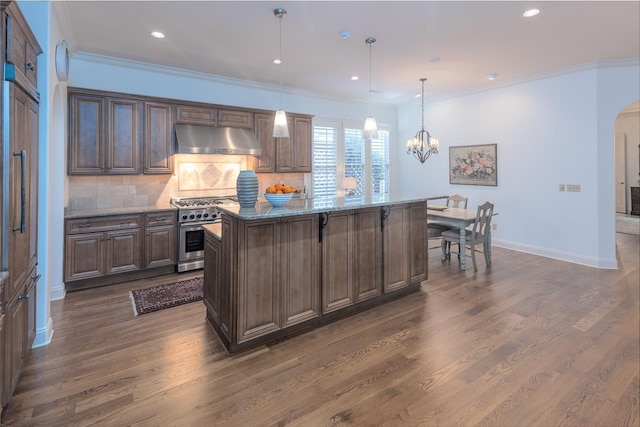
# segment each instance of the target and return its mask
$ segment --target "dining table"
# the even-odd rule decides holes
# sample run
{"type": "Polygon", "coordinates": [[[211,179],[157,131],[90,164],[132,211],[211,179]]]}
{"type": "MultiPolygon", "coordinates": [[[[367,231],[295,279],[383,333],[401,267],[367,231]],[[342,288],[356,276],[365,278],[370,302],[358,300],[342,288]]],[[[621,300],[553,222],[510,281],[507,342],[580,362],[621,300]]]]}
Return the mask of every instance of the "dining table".
{"type": "MultiPolygon", "coordinates": [[[[477,211],[473,210],[436,205],[427,204],[427,221],[435,221],[448,224],[460,230],[460,270],[466,270],[466,234],[465,229],[469,226],[474,223],[476,219],[477,211]]],[[[486,248],[488,260],[491,261],[491,229],[487,230],[487,243],[486,248]]],[[[443,252],[442,259],[444,261],[446,257],[443,252]]]]}

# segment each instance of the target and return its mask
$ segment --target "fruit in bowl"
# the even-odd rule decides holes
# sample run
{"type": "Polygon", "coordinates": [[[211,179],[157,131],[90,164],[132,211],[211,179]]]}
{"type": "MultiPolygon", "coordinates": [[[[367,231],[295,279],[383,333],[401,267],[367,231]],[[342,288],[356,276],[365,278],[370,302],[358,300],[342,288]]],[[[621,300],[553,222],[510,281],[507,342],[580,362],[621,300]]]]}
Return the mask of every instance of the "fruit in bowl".
{"type": "Polygon", "coordinates": [[[302,191],[296,187],[297,186],[282,184],[279,183],[272,186],[267,187],[265,191],[266,191],[267,194],[282,194],[299,193],[302,191]]]}
{"type": "Polygon", "coordinates": [[[292,193],[282,194],[265,193],[265,197],[268,202],[274,207],[281,207],[285,205],[291,199],[293,195],[292,193]]]}

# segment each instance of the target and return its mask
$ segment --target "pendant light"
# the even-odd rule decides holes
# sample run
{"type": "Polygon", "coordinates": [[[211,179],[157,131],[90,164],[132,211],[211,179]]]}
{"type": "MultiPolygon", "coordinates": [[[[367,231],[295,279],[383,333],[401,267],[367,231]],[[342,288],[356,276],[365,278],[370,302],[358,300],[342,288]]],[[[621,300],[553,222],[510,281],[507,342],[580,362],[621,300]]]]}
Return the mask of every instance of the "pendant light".
{"type": "Polygon", "coordinates": [[[437,138],[431,136],[429,132],[425,130],[424,121],[424,82],[428,79],[424,78],[421,78],[422,86],[422,93],[421,97],[422,105],[422,123],[421,128],[412,139],[407,140],[407,154],[413,154],[422,164],[433,154],[438,154],[439,142],[437,138]]]}
{"type": "Polygon", "coordinates": [[[280,8],[274,9],[274,14],[279,20],[279,57],[272,62],[280,67],[279,79],[280,87],[280,109],[276,112],[273,129],[273,137],[280,137],[289,138],[289,133],[287,119],[285,112],[282,108],[282,62],[283,64],[282,55],[282,20],[287,14],[286,10],[280,8]]]}
{"type": "Polygon", "coordinates": [[[378,139],[378,133],[377,124],[375,119],[372,114],[372,102],[371,98],[372,94],[372,63],[371,59],[372,55],[372,45],[376,42],[376,38],[370,37],[365,40],[365,44],[369,45],[370,66],[369,97],[369,101],[370,113],[365,121],[364,128],[364,139],[378,139]]]}

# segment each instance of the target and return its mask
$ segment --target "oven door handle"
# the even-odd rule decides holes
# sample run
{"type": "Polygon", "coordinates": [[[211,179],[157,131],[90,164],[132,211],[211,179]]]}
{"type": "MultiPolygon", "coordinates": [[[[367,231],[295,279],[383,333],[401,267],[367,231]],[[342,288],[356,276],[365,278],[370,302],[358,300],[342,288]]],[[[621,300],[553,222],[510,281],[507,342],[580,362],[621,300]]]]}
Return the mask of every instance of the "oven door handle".
{"type": "Polygon", "coordinates": [[[190,227],[199,227],[203,225],[209,225],[221,222],[221,220],[209,220],[207,221],[202,221],[192,222],[180,223],[179,225],[181,229],[187,228],[190,227]]]}

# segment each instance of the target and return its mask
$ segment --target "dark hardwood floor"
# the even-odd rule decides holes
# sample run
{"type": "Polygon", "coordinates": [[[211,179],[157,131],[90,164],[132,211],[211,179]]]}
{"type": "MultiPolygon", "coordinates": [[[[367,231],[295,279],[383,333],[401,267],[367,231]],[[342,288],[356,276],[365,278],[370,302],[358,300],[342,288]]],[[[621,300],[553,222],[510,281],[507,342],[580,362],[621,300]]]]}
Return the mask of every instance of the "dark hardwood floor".
{"type": "Polygon", "coordinates": [[[176,280],[175,276],[71,293],[63,300],[51,303],[55,330],[52,344],[32,351],[11,402],[3,414],[4,425],[268,426],[273,425],[316,426],[340,425],[377,426],[639,426],[639,237],[633,235],[617,234],[619,270],[600,270],[494,247],[492,267],[486,268],[480,256],[478,272],[459,272],[457,260],[441,264],[438,250],[430,250],[430,276],[418,293],[276,344],[228,357],[206,321],[202,302],[134,317],[127,291],[176,280]]]}

